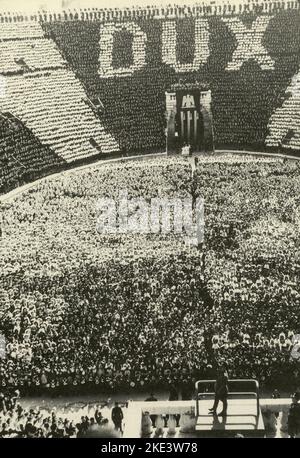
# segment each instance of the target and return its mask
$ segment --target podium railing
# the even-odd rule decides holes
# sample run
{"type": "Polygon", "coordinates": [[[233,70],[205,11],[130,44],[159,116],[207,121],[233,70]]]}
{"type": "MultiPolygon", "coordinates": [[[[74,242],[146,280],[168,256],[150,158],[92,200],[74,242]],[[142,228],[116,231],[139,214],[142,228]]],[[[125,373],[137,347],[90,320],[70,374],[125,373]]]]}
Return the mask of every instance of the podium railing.
{"type": "MultiPolygon", "coordinates": [[[[260,413],[259,396],[259,384],[257,380],[253,379],[229,379],[228,382],[229,391],[228,393],[228,397],[236,397],[243,396],[254,397],[256,400],[256,428],[259,420],[260,413]],[[229,386],[234,384],[237,385],[239,384],[243,386],[249,384],[254,385],[254,391],[231,391],[229,386]]],[[[216,380],[201,380],[196,382],[195,386],[196,390],[196,415],[198,418],[200,411],[199,407],[199,403],[201,400],[201,396],[214,396],[216,391],[200,391],[200,386],[214,385],[216,382],[216,380]]],[[[239,415],[243,417],[243,414],[239,415]]]]}

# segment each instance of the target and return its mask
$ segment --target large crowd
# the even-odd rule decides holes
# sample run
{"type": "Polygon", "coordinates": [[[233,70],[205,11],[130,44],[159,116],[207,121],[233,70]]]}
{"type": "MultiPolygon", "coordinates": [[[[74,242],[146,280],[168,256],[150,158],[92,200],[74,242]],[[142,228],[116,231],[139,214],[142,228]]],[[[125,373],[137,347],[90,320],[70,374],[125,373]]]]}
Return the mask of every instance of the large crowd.
{"type": "Polygon", "coordinates": [[[106,131],[94,112],[81,82],[70,68],[52,37],[46,36],[41,24],[36,22],[12,23],[2,23],[0,35],[0,95],[1,101],[0,126],[0,193],[4,193],[27,182],[62,169],[74,161],[85,161],[91,156],[119,151],[119,144],[106,131]]]}
{"type": "Polygon", "coordinates": [[[51,407],[53,408],[34,405],[30,406],[23,405],[21,400],[19,391],[6,390],[6,392],[0,392],[0,439],[5,438],[48,438],[107,437],[119,437],[113,421],[114,417],[114,408],[110,400],[102,403],[98,403],[81,405],[64,405],[51,407]]]}
{"type": "MultiPolygon", "coordinates": [[[[0,133],[0,193],[4,193],[22,184],[67,167],[67,163],[90,161],[97,156],[163,151],[166,146],[166,92],[173,92],[174,84],[183,89],[186,83],[208,88],[213,96],[211,105],[215,148],[269,149],[297,153],[300,147],[298,115],[299,107],[299,88],[297,72],[300,63],[299,50],[299,13],[297,2],[288,2],[271,15],[272,6],[262,15],[263,4],[245,4],[245,12],[240,9],[241,5],[213,5],[190,7],[167,8],[162,11],[150,8],[142,14],[134,11],[120,14],[115,10],[115,20],[109,20],[111,11],[81,11],[80,17],[91,20],[72,20],[72,13],[54,16],[45,15],[40,23],[35,15],[32,21],[1,18],[0,47],[0,79],[1,117],[11,116],[15,121],[0,133]],[[101,14],[108,19],[100,22],[101,14]]],[[[175,132],[181,136],[180,115],[176,114],[175,132]]],[[[205,150],[207,131],[200,147],[205,150]]]]}
{"type": "Polygon", "coordinates": [[[265,386],[296,388],[300,384],[298,353],[293,351],[300,328],[299,259],[299,167],[297,162],[229,156],[201,158],[193,181],[188,163],[181,158],[165,158],[98,166],[46,180],[12,200],[2,204],[2,237],[0,295],[0,332],[6,339],[5,357],[0,360],[0,386],[20,389],[22,394],[50,394],[96,392],[101,389],[135,391],[173,385],[179,386],[185,399],[192,396],[194,379],[210,377],[216,366],[225,364],[231,377],[255,377],[265,386]],[[199,248],[185,245],[183,234],[100,234],[97,230],[97,202],[100,197],[118,197],[119,190],[127,190],[129,197],[186,196],[189,192],[205,198],[205,244],[199,248]]]}
{"type": "MultiPolygon", "coordinates": [[[[258,11],[261,5],[246,5],[253,10],[242,13],[232,4],[232,14],[212,14],[196,16],[194,12],[179,8],[156,17],[124,18],[120,21],[107,21],[100,27],[98,21],[61,21],[45,22],[43,26],[46,32],[55,39],[69,64],[83,84],[89,98],[99,97],[105,108],[100,117],[107,129],[119,143],[121,150],[128,152],[160,150],[165,147],[166,109],[165,91],[172,91],[173,84],[193,83],[208,86],[212,94],[212,108],[215,144],[217,148],[245,148],[259,151],[267,147],[285,152],[290,151],[299,151],[298,116],[299,111],[297,73],[299,66],[299,13],[297,5],[290,3],[284,11],[277,10],[275,14],[258,11]],[[290,83],[294,76],[294,84],[290,83]]],[[[180,132],[180,121],[178,115],[175,130],[180,132]]]]}
{"type": "Polygon", "coordinates": [[[50,148],[42,145],[41,143],[25,125],[18,119],[8,113],[5,115],[0,114],[0,128],[1,132],[0,139],[0,195],[35,179],[48,174],[52,171],[61,169],[64,163],[63,159],[60,158],[51,152],[50,148]]]}

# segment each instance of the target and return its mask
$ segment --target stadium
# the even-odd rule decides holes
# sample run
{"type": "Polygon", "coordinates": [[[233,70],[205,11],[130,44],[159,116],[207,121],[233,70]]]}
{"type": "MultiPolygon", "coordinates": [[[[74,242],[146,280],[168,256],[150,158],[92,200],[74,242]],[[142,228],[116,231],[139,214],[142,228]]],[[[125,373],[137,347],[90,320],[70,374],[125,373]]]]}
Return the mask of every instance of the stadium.
{"type": "MultiPolygon", "coordinates": [[[[104,9],[94,8],[0,13],[0,201],[1,205],[0,302],[0,437],[83,437],[108,431],[112,424],[127,437],[159,437],[202,434],[247,434],[247,427],[210,423],[200,404],[209,400],[209,382],[201,393],[201,382],[215,380],[221,369],[233,383],[242,379],[241,386],[228,393],[246,395],[246,382],[255,380],[261,391],[255,397],[259,411],[251,434],[294,437],[300,435],[300,420],[292,420],[290,394],[297,409],[300,401],[300,358],[298,338],[300,334],[299,236],[300,134],[300,3],[288,1],[253,0],[241,2],[208,1],[196,4],[104,9]],[[137,229],[122,231],[119,223],[110,231],[99,231],[99,201],[116,202],[124,190],[135,217],[141,197],[144,204],[156,199],[193,200],[192,215],[198,198],[204,201],[204,232],[200,242],[188,237],[188,230],[148,230],[144,219],[137,229]]],[[[248,403],[240,400],[237,412],[228,414],[237,419],[248,403]]],[[[249,401],[248,417],[254,417],[249,401]]]]}

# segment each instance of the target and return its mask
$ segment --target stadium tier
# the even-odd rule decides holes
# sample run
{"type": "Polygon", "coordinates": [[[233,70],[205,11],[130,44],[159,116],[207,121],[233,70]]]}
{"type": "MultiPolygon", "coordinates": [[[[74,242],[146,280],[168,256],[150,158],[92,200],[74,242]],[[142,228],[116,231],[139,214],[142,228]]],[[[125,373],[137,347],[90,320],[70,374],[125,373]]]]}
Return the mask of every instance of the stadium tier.
{"type": "MultiPolygon", "coordinates": [[[[213,131],[213,141],[215,148],[263,150],[298,154],[300,149],[299,91],[300,37],[299,29],[300,15],[299,2],[272,2],[266,1],[233,4],[208,2],[192,7],[180,7],[113,10],[84,10],[58,14],[42,13],[31,16],[8,14],[0,16],[0,96],[2,117],[11,116],[18,119],[23,148],[12,135],[10,145],[6,146],[6,130],[0,132],[1,142],[1,192],[5,191],[31,179],[81,161],[90,161],[108,154],[118,154],[164,150],[166,143],[166,93],[178,95],[185,88],[196,87],[201,92],[210,90],[211,104],[209,109],[213,131]],[[23,149],[30,150],[30,160],[24,160],[23,149]],[[33,176],[29,169],[34,163],[36,168],[33,176]],[[35,141],[35,148],[31,150],[30,141],[35,141]]],[[[195,118],[194,131],[202,129],[200,122],[195,118]]],[[[177,130],[183,139],[183,124],[177,130]]],[[[188,122],[184,113],[181,123],[188,122]]]]}
{"type": "Polygon", "coordinates": [[[65,161],[54,153],[49,147],[43,145],[22,122],[8,113],[0,114],[0,127],[1,131],[0,144],[0,149],[2,153],[1,161],[0,188],[0,193],[4,193],[9,189],[14,188],[40,177],[46,175],[55,170],[59,170],[64,167],[65,161]]]}

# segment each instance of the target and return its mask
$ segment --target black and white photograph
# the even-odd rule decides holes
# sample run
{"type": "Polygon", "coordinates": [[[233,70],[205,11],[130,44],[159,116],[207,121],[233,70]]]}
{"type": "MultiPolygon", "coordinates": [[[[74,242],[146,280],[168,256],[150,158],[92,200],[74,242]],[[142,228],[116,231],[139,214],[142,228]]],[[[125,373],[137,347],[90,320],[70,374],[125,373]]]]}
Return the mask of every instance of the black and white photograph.
{"type": "Polygon", "coordinates": [[[82,441],[98,450],[85,456],[131,455],[153,453],[199,453],[204,439],[245,439],[300,438],[300,0],[83,0],[0,0],[0,455],[4,438],[46,450],[49,444],[78,444],[82,441]]]}

